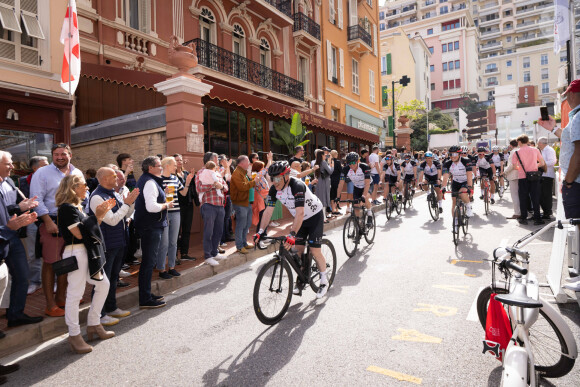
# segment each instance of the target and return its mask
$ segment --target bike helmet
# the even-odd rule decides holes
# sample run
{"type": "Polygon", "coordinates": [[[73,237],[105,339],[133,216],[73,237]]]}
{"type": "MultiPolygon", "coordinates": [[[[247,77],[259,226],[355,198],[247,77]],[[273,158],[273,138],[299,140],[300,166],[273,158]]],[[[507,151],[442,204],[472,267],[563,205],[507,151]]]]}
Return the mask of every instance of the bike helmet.
{"type": "Polygon", "coordinates": [[[500,147],[498,146],[493,146],[492,149],[492,151],[499,151],[500,149],[500,147]]]}
{"type": "Polygon", "coordinates": [[[467,153],[469,152],[469,148],[466,146],[462,146],[461,149],[461,153],[467,153]]]}
{"type": "Polygon", "coordinates": [[[429,151],[425,153],[424,156],[426,158],[430,157],[431,158],[433,157],[433,153],[429,151]]]}
{"type": "Polygon", "coordinates": [[[486,148],[482,147],[479,147],[477,150],[478,154],[480,152],[484,152],[484,153],[486,152],[486,148]]]}
{"type": "Polygon", "coordinates": [[[407,159],[405,158],[411,158],[411,155],[409,153],[405,153],[403,156],[403,158],[407,159]]]}
{"type": "Polygon", "coordinates": [[[290,168],[287,161],[278,161],[274,163],[268,168],[268,173],[271,178],[272,178],[279,175],[283,175],[290,171],[290,168]]]}
{"type": "Polygon", "coordinates": [[[449,148],[448,153],[459,153],[460,151],[461,150],[459,146],[454,145],[449,148]]]}
{"type": "Polygon", "coordinates": [[[346,163],[348,164],[355,163],[359,161],[359,155],[355,152],[351,152],[347,154],[346,159],[346,163]]]}

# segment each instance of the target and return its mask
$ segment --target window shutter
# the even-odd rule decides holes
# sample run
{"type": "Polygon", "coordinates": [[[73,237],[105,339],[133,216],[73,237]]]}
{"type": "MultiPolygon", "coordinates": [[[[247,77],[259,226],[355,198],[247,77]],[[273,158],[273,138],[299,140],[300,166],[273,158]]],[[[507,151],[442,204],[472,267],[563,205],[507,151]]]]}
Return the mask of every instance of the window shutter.
{"type": "Polygon", "coordinates": [[[5,29],[16,32],[21,33],[20,24],[16,15],[14,7],[7,7],[3,5],[5,4],[0,4],[0,23],[3,27],[5,29]]]}
{"type": "Polygon", "coordinates": [[[382,105],[383,107],[387,107],[388,105],[388,86],[382,86],[382,105]]]}
{"type": "Polygon", "coordinates": [[[342,48],[340,48],[339,51],[339,57],[340,69],[339,67],[340,73],[340,86],[344,88],[344,53],[342,48]]]}
{"type": "Polygon", "coordinates": [[[329,0],[329,17],[330,23],[334,24],[335,22],[335,13],[334,0],[329,0]]]}
{"type": "Polygon", "coordinates": [[[343,29],[343,0],[338,0],[337,5],[337,16],[338,22],[337,24],[340,29],[343,29]]]}
{"type": "Polygon", "coordinates": [[[378,47],[377,40],[378,42],[377,35],[377,27],[374,23],[373,26],[373,43],[374,55],[377,56],[378,54],[378,47]]]}
{"type": "Polygon", "coordinates": [[[386,56],[387,60],[387,75],[393,74],[392,73],[392,68],[391,55],[389,52],[386,56]]]}
{"type": "Polygon", "coordinates": [[[151,27],[151,6],[150,1],[146,0],[146,1],[139,2],[139,10],[138,8],[139,16],[139,30],[142,32],[149,33],[151,30],[150,25],[151,27]]]}
{"type": "Polygon", "coordinates": [[[332,51],[332,46],[330,40],[327,40],[327,76],[329,81],[332,81],[333,71],[332,51]]]}
{"type": "Polygon", "coordinates": [[[373,103],[375,102],[375,91],[374,76],[374,72],[373,70],[369,70],[369,94],[370,102],[373,103]]]}
{"type": "Polygon", "coordinates": [[[358,25],[357,3],[357,0],[349,0],[349,16],[350,14],[349,22],[349,26],[354,26],[358,25]]]}

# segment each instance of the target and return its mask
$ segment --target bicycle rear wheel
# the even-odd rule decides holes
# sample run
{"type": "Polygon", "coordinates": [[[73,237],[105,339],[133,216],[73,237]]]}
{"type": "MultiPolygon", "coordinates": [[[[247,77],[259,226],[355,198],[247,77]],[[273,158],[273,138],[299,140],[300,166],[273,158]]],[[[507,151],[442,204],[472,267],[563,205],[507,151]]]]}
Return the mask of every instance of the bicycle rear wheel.
{"type": "Polygon", "coordinates": [[[256,279],[253,295],[253,304],[256,315],[263,324],[269,325],[273,325],[280,321],[288,309],[292,298],[293,282],[292,272],[287,262],[276,257],[265,264],[260,270],[256,279]]]}
{"type": "MultiPolygon", "coordinates": [[[[323,239],[321,242],[321,252],[325,259],[326,263],[326,270],[328,282],[328,288],[329,290],[333,282],[336,273],[337,261],[336,252],[332,242],[327,239],[323,239]]],[[[319,288],[320,280],[320,272],[316,263],[313,258],[312,265],[310,281],[310,286],[314,292],[318,292],[319,288]]]]}
{"type": "Polygon", "coordinates": [[[500,200],[503,196],[503,190],[502,190],[498,178],[498,181],[496,183],[496,188],[495,190],[498,195],[498,196],[500,200]]]}
{"type": "Polygon", "coordinates": [[[349,217],[346,221],[343,228],[343,243],[345,252],[349,258],[354,256],[356,252],[359,241],[359,231],[358,226],[355,221],[355,218],[349,217]]]}
{"type": "Polygon", "coordinates": [[[436,221],[439,219],[439,211],[436,194],[434,192],[430,193],[427,202],[429,209],[430,214],[433,220],[436,221]]]}
{"type": "MultiPolygon", "coordinates": [[[[536,370],[541,376],[551,378],[561,377],[569,373],[574,366],[575,360],[565,356],[568,352],[568,346],[562,334],[554,323],[544,311],[540,309],[538,319],[529,329],[530,342],[535,356],[535,366],[536,370]]],[[[506,294],[509,292],[504,288],[493,288],[490,285],[482,290],[476,301],[478,316],[484,332],[486,328],[487,311],[489,304],[490,297],[492,293],[501,294],[506,294]]]]}
{"type": "MultiPolygon", "coordinates": [[[[372,243],[375,237],[376,231],[376,221],[374,212],[371,211],[373,210],[369,210],[372,216],[372,225],[369,227],[368,221],[366,219],[364,220],[367,225],[366,226],[366,232],[364,235],[364,237],[367,243],[370,244],[372,243]]],[[[368,214],[367,212],[367,216],[368,218],[368,214]]]]}
{"type": "MultiPolygon", "coordinates": [[[[460,223],[461,219],[461,213],[458,206],[456,206],[453,213],[452,223],[452,227],[453,241],[455,245],[456,246],[457,246],[459,241],[459,228],[461,227],[460,223]]],[[[456,200],[460,200],[459,196],[456,200]]]]}
{"type": "Polygon", "coordinates": [[[469,223],[469,218],[466,214],[466,210],[465,203],[461,208],[461,214],[462,218],[461,223],[460,221],[462,228],[464,236],[467,232],[469,223]]]}
{"type": "Polygon", "coordinates": [[[386,211],[386,215],[388,221],[391,217],[394,205],[392,197],[392,194],[387,194],[386,211]]]}
{"type": "Polygon", "coordinates": [[[486,186],[486,188],[484,188],[484,203],[485,215],[488,215],[489,211],[489,190],[486,186]]]}
{"type": "Polygon", "coordinates": [[[403,202],[401,198],[400,199],[400,194],[397,194],[398,198],[397,196],[396,207],[396,211],[398,215],[400,215],[402,211],[403,207],[403,202]]]}

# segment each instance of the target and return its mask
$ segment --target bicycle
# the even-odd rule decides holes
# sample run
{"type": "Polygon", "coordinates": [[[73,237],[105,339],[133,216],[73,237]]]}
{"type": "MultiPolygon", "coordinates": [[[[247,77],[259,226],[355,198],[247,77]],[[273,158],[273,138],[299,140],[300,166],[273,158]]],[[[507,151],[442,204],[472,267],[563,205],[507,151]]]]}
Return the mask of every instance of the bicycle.
{"type": "MultiPolygon", "coordinates": [[[[480,323],[485,331],[489,301],[492,294],[497,294],[496,299],[506,305],[513,331],[512,337],[503,357],[503,385],[529,385],[535,385],[536,372],[543,377],[554,378],[563,376],[572,371],[578,352],[573,333],[558,312],[547,302],[539,298],[539,284],[536,276],[529,269],[529,253],[520,249],[553,227],[563,228],[565,224],[574,225],[580,224],[580,219],[570,219],[560,221],[553,221],[542,228],[533,231],[514,243],[512,247],[504,248],[506,253],[501,255],[502,248],[496,248],[493,253],[492,266],[492,284],[481,291],[476,302],[477,311],[480,323]],[[503,280],[496,280],[496,268],[503,276],[503,280]]],[[[499,356],[499,348],[493,348],[484,341],[484,353],[491,349],[499,356]]]]}
{"type": "Polygon", "coordinates": [[[403,207],[406,209],[408,204],[409,208],[410,208],[412,204],[414,193],[414,189],[410,188],[411,182],[415,180],[413,179],[412,181],[408,180],[405,180],[404,183],[403,203],[403,207]]]}
{"type": "MultiPolygon", "coordinates": [[[[503,190],[504,192],[505,188],[500,186],[500,181],[503,176],[503,175],[499,169],[497,169],[496,172],[496,176],[497,178],[495,180],[496,185],[496,189],[495,190],[498,195],[499,199],[502,199],[503,195],[503,190]]],[[[504,176],[504,184],[506,183],[507,179],[506,180],[504,176]]]]}
{"type": "MultiPolygon", "coordinates": [[[[320,273],[311,253],[308,241],[307,240],[305,253],[300,256],[295,252],[287,250],[284,245],[287,236],[273,237],[263,236],[260,240],[269,240],[280,244],[278,253],[259,270],[253,292],[253,305],[256,316],[263,324],[273,325],[279,322],[288,310],[293,294],[293,279],[292,268],[297,275],[300,294],[305,286],[309,285],[314,292],[318,292],[320,280],[320,273]]],[[[322,239],[321,248],[326,261],[326,268],[329,290],[333,282],[336,272],[337,261],[335,248],[329,239],[322,239]]]]}
{"type": "Polygon", "coordinates": [[[483,189],[483,199],[484,203],[485,215],[488,215],[489,211],[490,199],[490,182],[488,177],[486,176],[482,176],[481,179],[481,186],[483,189]]]}
{"type": "Polygon", "coordinates": [[[340,202],[353,203],[353,208],[348,219],[346,221],[343,228],[343,245],[346,253],[349,258],[353,257],[356,252],[362,236],[363,236],[369,245],[373,242],[376,232],[376,222],[374,214],[371,209],[372,219],[372,223],[369,228],[367,224],[367,217],[368,211],[364,205],[360,208],[362,216],[356,216],[354,204],[364,203],[364,200],[356,199],[358,200],[341,200],[340,202]]]}
{"type": "MultiPolygon", "coordinates": [[[[438,220],[440,215],[438,202],[437,193],[434,188],[436,187],[440,187],[440,184],[434,184],[430,182],[426,182],[429,186],[429,193],[427,196],[427,203],[429,210],[431,216],[434,221],[438,220]]],[[[420,185],[423,190],[423,184],[422,182],[420,185]]]]}
{"type": "Polygon", "coordinates": [[[391,217],[393,210],[396,210],[397,214],[400,215],[402,210],[403,203],[399,189],[395,187],[395,193],[390,192],[386,194],[386,214],[388,221],[391,217]]]}
{"type": "MultiPolygon", "coordinates": [[[[464,235],[466,235],[468,230],[469,222],[469,218],[466,214],[466,207],[465,203],[461,200],[459,192],[452,192],[452,197],[456,198],[455,203],[456,201],[455,207],[453,211],[453,220],[452,227],[453,241],[456,247],[458,245],[460,228],[462,229],[464,235]]],[[[450,191],[442,190],[443,195],[450,191]]]]}

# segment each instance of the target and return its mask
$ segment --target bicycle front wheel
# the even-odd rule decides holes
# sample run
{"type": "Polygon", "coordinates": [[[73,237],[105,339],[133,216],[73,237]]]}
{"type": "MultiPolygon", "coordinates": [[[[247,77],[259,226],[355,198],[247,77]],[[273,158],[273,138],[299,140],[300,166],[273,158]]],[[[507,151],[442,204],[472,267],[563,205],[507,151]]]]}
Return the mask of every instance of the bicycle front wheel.
{"type": "Polygon", "coordinates": [[[469,223],[469,218],[466,214],[466,209],[465,205],[463,205],[461,211],[462,221],[460,222],[462,227],[463,233],[464,235],[467,234],[468,227],[469,223]]]}
{"type": "Polygon", "coordinates": [[[265,264],[260,270],[256,279],[253,296],[253,304],[256,315],[263,324],[269,325],[273,325],[279,322],[287,311],[289,307],[292,297],[292,291],[293,279],[292,272],[287,262],[276,257],[265,264]]]}
{"type": "Polygon", "coordinates": [[[401,198],[400,199],[400,194],[397,194],[398,197],[397,198],[396,204],[395,206],[397,214],[400,215],[402,211],[403,207],[403,202],[401,198]]]}
{"type": "Polygon", "coordinates": [[[349,258],[354,256],[357,249],[359,238],[359,230],[354,217],[349,217],[346,221],[343,228],[343,243],[345,252],[349,258]]]}
{"type": "Polygon", "coordinates": [[[427,201],[429,209],[430,214],[433,220],[436,221],[439,219],[439,211],[436,193],[432,192],[429,197],[427,201]]]}
{"type": "MultiPolygon", "coordinates": [[[[327,239],[323,239],[321,242],[321,252],[325,259],[326,265],[326,273],[328,281],[328,288],[329,290],[333,282],[336,272],[337,262],[337,258],[335,249],[331,241],[327,239]]],[[[318,292],[319,288],[320,280],[320,272],[317,265],[313,259],[312,271],[311,269],[310,286],[314,292],[318,292]]]]}
{"type": "MultiPolygon", "coordinates": [[[[376,231],[376,221],[374,212],[371,210],[369,210],[371,215],[372,215],[372,224],[368,224],[370,223],[365,219],[366,225],[366,232],[364,235],[365,239],[368,244],[372,243],[375,237],[376,231]]],[[[368,213],[367,216],[368,218],[368,213]]]]}
{"type": "MultiPolygon", "coordinates": [[[[542,377],[553,378],[562,377],[570,372],[574,366],[575,360],[566,356],[568,353],[568,346],[562,334],[554,323],[544,311],[540,308],[538,319],[529,329],[529,333],[530,341],[535,358],[535,369],[542,377]]],[[[489,286],[482,290],[477,299],[477,311],[480,322],[485,332],[486,326],[487,312],[491,295],[492,293],[501,294],[506,294],[509,292],[504,288],[493,288],[489,286]]]]}
{"type": "Polygon", "coordinates": [[[486,187],[484,190],[484,203],[485,215],[488,215],[489,211],[489,189],[486,187]]]}
{"type": "Polygon", "coordinates": [[[393,203],[392,195],[391,194],[387,194],[386,211],[386,216],[388,221],[391,217],[393,209],[394,204],[393,203]]]}
{"type": "MultiPolygon", "coordinates": [[[[453,241],[456,247],[458,245],[459,239],[459,230],[461,218],[461,214],[460,210],[458,206],[456,206],[453,213],[452,226],[453,241]]],[[[456,200],[460,200],[460,198],[456,198],[456,200]]]]}

